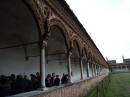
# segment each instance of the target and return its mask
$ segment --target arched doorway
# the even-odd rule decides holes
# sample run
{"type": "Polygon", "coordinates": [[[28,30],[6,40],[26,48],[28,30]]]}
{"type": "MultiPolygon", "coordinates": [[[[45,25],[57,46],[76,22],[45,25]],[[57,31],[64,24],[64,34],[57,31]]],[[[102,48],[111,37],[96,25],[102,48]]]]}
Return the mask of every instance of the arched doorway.
{"type": "Polygon", "coordinates": [[[17,75],[19,74],[24,75],[28,75],[28,77],[31,73],[35,74],[35,73],[40,71],[40,57],[39,38],[39,33],[38,29],[37,24],[31,10],[29,9],[23,0],[1,0],[0,3],[0,75],[8,75],[12,74],[12,73],[17,75]]]}

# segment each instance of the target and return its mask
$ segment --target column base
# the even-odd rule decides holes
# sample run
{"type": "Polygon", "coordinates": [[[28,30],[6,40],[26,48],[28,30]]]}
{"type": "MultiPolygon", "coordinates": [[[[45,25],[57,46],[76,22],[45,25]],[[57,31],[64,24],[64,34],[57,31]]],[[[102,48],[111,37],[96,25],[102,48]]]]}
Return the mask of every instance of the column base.
{"type": "Polygon", "coordinates": [[[48,88],[44,86],[41,87],[37,90],[43,91],[48,90],[48,88]]]}
{"type": "Polygon", "coordinates": [[[84,78],[81,78],[81,80],[84,80],[84,78]]]}
{"type": "Polygon", "coordinates": [[[71,80],[69,80],[69,83],[73,83],[73,81],[71,80]]]}

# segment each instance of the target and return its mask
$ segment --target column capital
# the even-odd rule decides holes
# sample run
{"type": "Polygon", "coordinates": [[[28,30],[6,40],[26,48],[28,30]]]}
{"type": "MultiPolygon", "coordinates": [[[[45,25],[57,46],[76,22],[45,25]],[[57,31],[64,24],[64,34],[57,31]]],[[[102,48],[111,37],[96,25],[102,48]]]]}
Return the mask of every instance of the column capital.
{"type": "Polygon", "coordinates": [[[42,47],[43,49],[47,47],[47,41],[42,41],[42,47]]]}
{"type": "Polygon", "coordinates": [[[72,54],[72,49],[69,49],[67,52],[70,57],[72,54]]]}

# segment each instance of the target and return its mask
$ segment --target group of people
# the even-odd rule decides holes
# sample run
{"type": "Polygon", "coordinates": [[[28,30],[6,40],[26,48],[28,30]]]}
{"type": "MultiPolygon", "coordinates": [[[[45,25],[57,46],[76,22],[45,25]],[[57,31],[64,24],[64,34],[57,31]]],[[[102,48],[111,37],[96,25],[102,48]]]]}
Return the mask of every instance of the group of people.
{"type": "MultiPolygon", "coordinates": [[[[13,95],[20,93],[28,92],[31,91],[36,90],[41,87],[41,78],[39,72],[35,73],[37,74],[30,74],[30,79],[26,76],[28,75],[21,76],[23,75],[19,75],[11,74],[10,76],[0,75],[0,97],[3,97],[13,95]]],[[[45,80],[46,87],[59,86],[60,84],[64,84],[68,83],[69,79],[69,78],[68,74],[63,74],[62,78],[60,80],[59,75],[55,75],[55,73],[51,73],[53,74],[48,74],[45,80]]]]}
{"type": "Polygon", "coordinates": [[[50,74],[48,74],[45,80],[46,86],[46,87],[59,86],[61,84],[65,84],[69,82],[69,78],[68,74],[64,74],[63,72],[63,75],[61,79],[60,80],[59,75],[57,75],[54,73],[50,74]]]}
{"type": "Polygon", "coordinates": [[[26,76],[28,75],[21,76],[23,75],[17,75],[17,76],[14,74],[9,75],[11,76],[0,75],[0,97],[3,97],[16,94],[26,92],[32,91],[37,89],[40,88],[40,75],[38,71],[36,74],[30,74],[30,79],[26,76]]]}

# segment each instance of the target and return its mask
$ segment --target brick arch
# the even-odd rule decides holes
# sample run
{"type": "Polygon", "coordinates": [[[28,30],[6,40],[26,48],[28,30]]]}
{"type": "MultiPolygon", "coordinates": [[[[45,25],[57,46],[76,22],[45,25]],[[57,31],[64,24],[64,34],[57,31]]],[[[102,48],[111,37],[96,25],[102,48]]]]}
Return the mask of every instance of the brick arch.
{"type": "Polygon", "coordinates": [[[44,41],[46,42],[48,39],[50,35],[50,30],[51,26],[55,26],[54,25],[58,27],[62,31],[65,38],[65,40],[67,48],[70,48],[68,36],[68,32],[63,23],[59,19],[55,18],[51,18],[52,12],[52,11],[48,6],[44,6],[43,3],[43,1],[41,0],[32,0],[34,1],[30,0],[25,0],[26,5],[27,4],[34,14],[36,18],[36,20],[38,23],[38,24],[40,35],[39,34],[41,42],[44,41]]]}
{"type": "Polygon", "coordinates": [[[87,59],[88,62],[88,52],[89,54],[88,48],[85,44],[82,49],[82,55],[83,57],[83,53],[84,51],[87,59]]]}
{"type": "Polygon", "coordinates": [[[95,61],[95,55],[93,54],[92,60],[95,61]]]}
{"type": "Polygon", "coordinates": [[[97,57],[97,63],[99,63],[99,57],[97,57]]]}
{"type": "Polygon", "coordinates": [[[92,60],[92,52],[90,50],[88,53],[88,60],[92,60]]]}
{"type": "Polygon", "coordinates": [[[87,58],[87,52],[85,47],[83,47],[82,50],[82,57],[84,55],[84,51],[87,58]]]}
{"type": "Polygon", "coordinates": [[[96,63],[98,63],[98,56],[96,54],[96,63]]]}
{"type": "Polygon", "coordinates": [[[52,26],[54,26],[58,27],[61,31],[62,32],[64,33],[62,33],[65,39],[66,45],[68,50],[70,48],[69,37],[68,36],[68,32],[66,28],[62,22],[63,21],[58,20],[60,19],[54,18],[52,20],[51,18],[48,22],[48,29],[47,36],[45,36],[49,38],[50,34],[51,36],[51,31],[50,30],[52,26]]]}
{"type": "Polygon", "coordinates": [[[96,57],[97,56],[93,55],[93,61],[96,62],[96,57]]]}
{"type": "Polygon", "coordinates": [[[97,63],[98,62],[97,59],[97,55],[95,58],[95,62],[97,63]]]}
{"type": "Polygon", "coordinates": [[[72,38],[71,36],[70,42],[71,42],[70,46],[73,50],[74,48],[74,42],[76,42],[79,52],[79,55],[82,56],[82,46],[81,41],[80,41],[78,36],[74,35],[73,36],[72,38]]]}
{"type": "MultiPolygon", "coordinates": [[[[25,3],[30,10],[34,16],[35,20],[37,24],[38,30],[39,30],[38,33],[39,31],[39,36],[41,36],[44,31],[43,22],[42,24],[43,18],[42,17],[42,13],[39,9],[37,2],[33,0],[25,0],[25,3]]],[[[40,38],[41,40],[41,37],[40,38]]]]}
{"type": "Polygon", "coordinates": [[[94,55],[92,51],[92,61],[94,61],[94,55]]]}
{"type": "Polygon", "coordinates": [[[98,64],[102,65],[101,64],[100,59],[99,61],[98,59],[98,64]]]}

